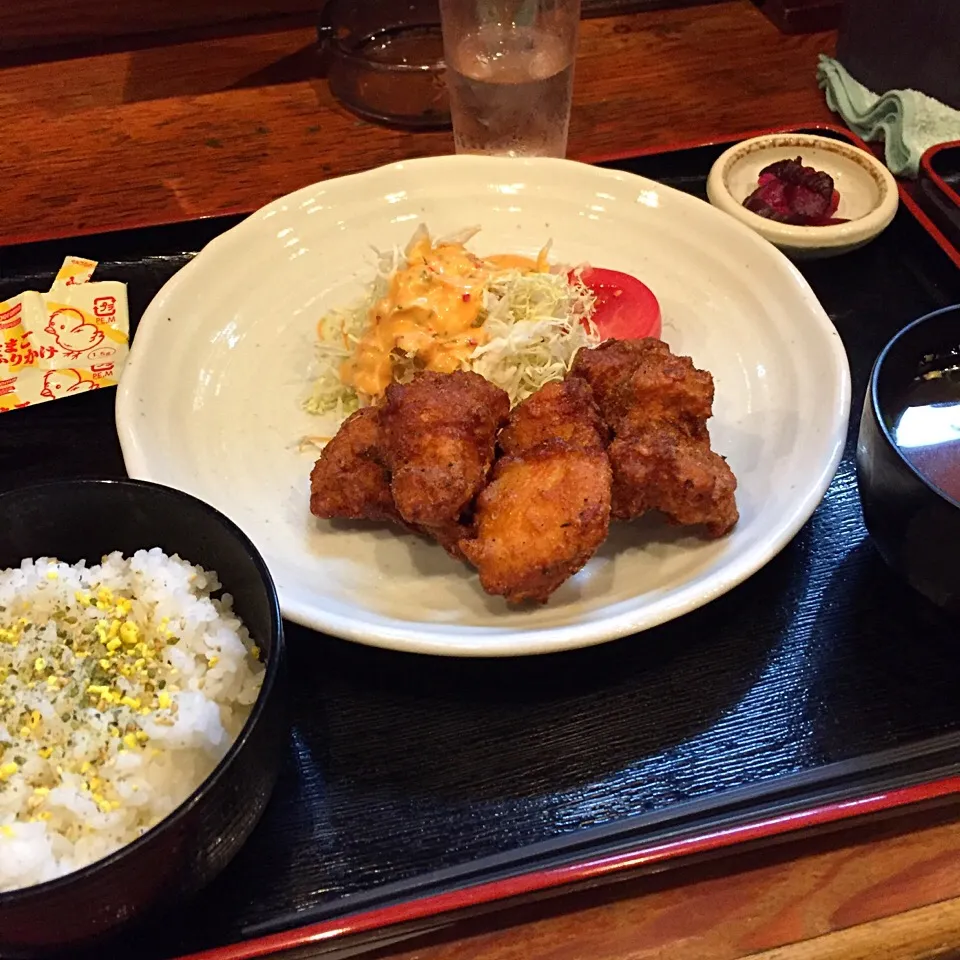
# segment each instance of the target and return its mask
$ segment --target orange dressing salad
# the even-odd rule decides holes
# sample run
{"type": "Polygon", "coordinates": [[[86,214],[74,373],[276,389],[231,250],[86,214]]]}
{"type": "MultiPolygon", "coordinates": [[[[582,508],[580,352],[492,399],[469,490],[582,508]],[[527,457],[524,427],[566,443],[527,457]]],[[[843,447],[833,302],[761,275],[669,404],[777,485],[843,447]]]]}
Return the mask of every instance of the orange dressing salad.
{"type": "Polygon", "coordinates": [[[364,298],[344,309],[331,311],[318,323],[317,374],[304,407],[313,414],[333,414],[338,421],[360,406],[378,402],[390,382],[404,382],[423,369],[447,373],[460,369],[475,371],[505,389],[515,404],[547,382],[564,377],[580,347],[594,346],[601,340],[591,320],[594,298],[585,285],[565,268],[550,268],[547,243],[535,258],[509,252],[480,256],[465,246],[473,232],[435,242],[421,225],[404,251],[380,256],[378,274],[364,298]]]}

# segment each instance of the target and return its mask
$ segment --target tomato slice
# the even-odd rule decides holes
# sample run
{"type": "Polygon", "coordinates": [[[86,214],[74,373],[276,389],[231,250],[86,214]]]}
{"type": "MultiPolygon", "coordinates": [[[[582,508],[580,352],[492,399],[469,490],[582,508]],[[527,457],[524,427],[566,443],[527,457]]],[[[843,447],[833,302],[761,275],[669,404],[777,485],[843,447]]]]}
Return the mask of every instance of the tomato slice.
{"type": "Polygon", "coordinates": [[[584,267],[579,272],[580,278],[595,297],[593,320],[603,339],[629,339],[661,336],[662,328],[660,306],[655,296],[647,286],[633,276],[617,271],[602,268],[584,267]]]}

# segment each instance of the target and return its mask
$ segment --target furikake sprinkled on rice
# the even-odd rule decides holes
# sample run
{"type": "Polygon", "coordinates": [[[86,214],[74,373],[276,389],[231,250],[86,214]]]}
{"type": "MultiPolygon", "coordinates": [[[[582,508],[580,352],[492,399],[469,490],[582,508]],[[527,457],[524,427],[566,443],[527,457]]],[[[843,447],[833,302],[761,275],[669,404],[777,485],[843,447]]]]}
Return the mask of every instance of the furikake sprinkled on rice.
{"type": "Polygon", "coordinates": [[[262,684],[263,668],[247,631],[232,612],[230,596],[210,597],[220,587],[215,574],[154,549],[126,558],[114,553],[95,566],[70,565],[43,558],[0,573],[0,892],[54,878],[100,858],[136,838],[182,802],[210,772],[239,733],[262,684]]]}

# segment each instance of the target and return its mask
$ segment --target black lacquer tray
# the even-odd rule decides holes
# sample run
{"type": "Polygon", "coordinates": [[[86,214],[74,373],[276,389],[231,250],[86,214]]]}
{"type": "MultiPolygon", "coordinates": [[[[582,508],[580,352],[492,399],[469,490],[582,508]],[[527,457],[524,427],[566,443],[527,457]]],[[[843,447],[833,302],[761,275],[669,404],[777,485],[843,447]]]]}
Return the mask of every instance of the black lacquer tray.
{"type": "MultiPolygon", "coordinates": [[[[885,342],[904,325],[928,311],[960,301],[960,258],[907,199],[888,231],[861,251],[799,266],[836,324],[851,359],[854,405],[845,456],[822,504],[793,541],[764,570],[705,608],[634,638],[551,657],[492,661],[434,659],[359,647],[288,625],[292,726],[282,779],[264,818],[241,854],[203,895],[172,916],[158,917],[93,954],[163,960],[201,951],[222,959],[280,953],[315,956],[350,937],[387,938],[394,924],[427,923],[446,912],[565,884],[683,862],[685,857],[871,813],[960,798],[960,627],[944,620],[883,567],[863,529],[852,462],[860,407],[871,363],[885,342]]],[[[239,220],[236,216],[0,248],[0,296],[47,284],[67,252],[100,260],[97,276],[125,281],[134,321],[167,279],[209,240],[239,220]]],[[[0,415],[0,490],[53,477],[123,475],[124,469],[113,424],[113,393],[107,390],[0,415]]],[[[704,197],[706,173],[726,144],[718,143],[605,162],[704,197]]]]}

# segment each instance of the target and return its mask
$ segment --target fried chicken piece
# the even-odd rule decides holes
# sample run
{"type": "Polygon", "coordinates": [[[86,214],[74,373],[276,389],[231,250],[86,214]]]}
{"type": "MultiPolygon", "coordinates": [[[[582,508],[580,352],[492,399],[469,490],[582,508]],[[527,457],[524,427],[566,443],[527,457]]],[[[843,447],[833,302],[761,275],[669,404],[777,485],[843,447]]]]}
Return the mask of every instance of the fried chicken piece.
{"type": "Polygon", "coordinates": [[[680,357],[670,354],[661,357],[647,354],[640,360],[619,392],[616,430],[619,434],[630,433],[650,427],[668,424],[682,431],[686,436],[709,444],[709,434],[705,423],[712,415],[714,392],[713,378],[709,372],[697,369],[689,357],[680,357]]]}
{"type": "Polygon", "coordinates": [[[581,379],[549,382],[514,408],[507,424],[499,435],[498,444],[503,453],[509,455],[520,454],[547,440],[561,439],[579,447],[605,446],[610,432],[597,410],[590,387],[581,379]]]}
{"type": "Polygon", "coordinates": [[[567,377],[583,379],[591,388],[592,394],[602,416],[612,428],[616,425],[619,393],[626,377],[645,358],[662,357],[670,353],[668,345],[657,338],[642,338],[631,340],[608,339],[594,348],[583,348],[578,351],[567,377]]]}
{"type": "Polygon", "coordinates": [[[356,411],[344,422],[337,433],[324,448],[311,473],[310,511],[315,516],[326,519],[336,518],[379,521],[400,519],[389,486],[389,473],[383,462],[381,450],[382,435],[379,412],[376,408],[370,407],[356,411]]]}
{"type": "Polygon", "coordinates": [[[615,439],[608,450],[613,476],[612,513],[618,519],[632,519],[652,509],[661,511],[671,523],[682,525],[704,525],[707,535],[712,538],[720,537],[733,528],[739,517],[734,496],[737,481],[726,462],[705,443],[693,441],[679,429],[662,423],[640,432],[615,439]]]}
{"type": "Polygon", "coordinates": [[[381,414],[383,428],[385,461],[391,472],[391,489],[396,507],[405,521],[418,527],[441,528],[458,521],[486,482],[494,458],[496,434],[509,413],[509,399],[505,392],[474,372],[457,371],[451,374],[421,373],[408,384],[392,384],[387,388],[381,414]]]}
{"type": "Polygon", "coordinates": [[[580,448],[561,438],[542,441],[521,455],[507,455],[497,461],[491,482],[478,497],[476,513],[476,538],[460,540],[460,550],[477,567],[482,587],[489,593],[504,596],[510,604],[526,601],[545,602],[552,592],[584,565],[607,536],[610,514],[611,472],[607,455],[600,444],[580,448]]]}
{"type": "Polygon", "coordinates": [[[492,483],[478,497],[475,520],[476,536],[460,541],[461,552],[478,568],[482,585],[487,592],[504,595],[511,604],[528,600],[544,602],[556,588],[583,566],[607,535],[610,514],[611,476],[605,449],[608,432],[596,409],[589,387],[581,380],[549,383],[515,407],[497,442],[505,455],[496,462],[492,483]]]}
{"type": "Polygon", "coordinates": [[[580,350],[570,372],[590,384],[602,415],[617,434],[634,431],[653,423],[666,422],[683,428],[690,437],[709,440],[705,422],[712,414],[714,391],[713,379],[709,372],[697,369],[690,358],[672,354],[666,344],[653,338],[629,341],[608,340],[593,350],[580,350]]]}
{"type": "MultiPolygon", "coordinates": [[[[417,522],[401,515],[396,505],[391,487],[392,477],[387,462],[388,451],[384,409],[371,407],[359,411],[346,420],[322,453],[311,474],[311,512],[322,518],[394,521],[421,535],[436,540],[453,558],[464,559],[458,545],[460,540],[473,534],[472,517],[468,509],[432,522],[417,522]]],[[[501,391],[477,377],[488,389],[476,389],[475,375],[469,374],[465,390],[462,383],[458,395],[461,406],[492,400],[495,408],[501,391]]],[[[482,470],[482,482],[486,480],[493,454],[493,434],[506,415],[509,403],[503,394],[501,414],[495,411],[491,414],[495,425],[487,428],[488,463],[482,470]]],[[[427,419],[438,411],[437,405],[443,397],[450,398],[450,390],[438,392],[435,388],[422,406],[427,419]]],[[[449,407],[456,413],[456,402],[449,407]]],[[[472,501],[474,493],[470,492],[468,500],[472,501]]]]}
{"type": "Polygon", "coordinates": [[[578,351],[570,374],[589,383],[601,413],[615,434],[608,451],[614,476],[612,510],[617,519],[632,519],[653,508],[662,512],[674,524],[704,526],[708,537],[722,536],[734,526],[739,517],[735,501],[736,479],[724,459],[712,451],[706,422],[712,414],[714,387],[711,373],[696,368],[690,358],[673,355],[663,341],[650,338],[630,341],[607,340],[596,348],[578,351]]]}

